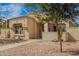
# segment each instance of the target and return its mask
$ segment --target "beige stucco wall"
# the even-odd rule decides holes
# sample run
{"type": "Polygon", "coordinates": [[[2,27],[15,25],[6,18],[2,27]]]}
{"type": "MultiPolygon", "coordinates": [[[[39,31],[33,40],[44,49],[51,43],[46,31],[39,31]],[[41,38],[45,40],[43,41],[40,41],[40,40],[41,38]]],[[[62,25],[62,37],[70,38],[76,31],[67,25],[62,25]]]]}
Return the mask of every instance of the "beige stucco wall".
{"type": "Polygon", "coordinates": [[[27,17],[23,17],[15,18],[9,21],[9,26],[11,30],[10,29],[11,33],[11,36],[14,36],[15,34],[12,29],[13,28],[13,24],[21,23],[23,27],[25,27],[24,33],[23,33],[25,37],[25,39],[30,39],[28,38],[34,39],[35,38],[36,39],[41,37],[39,36],[43,34],[40,34],[43,32],[40,32],[40,28],[41,30],[40,26],[41,27],[37,21],[35,20],[36,19],[31,16],[25,16],[27,17]]]}
{"type": "MultiPolygon", "coordinates": [[[[64,32],[62,37],[63,41],[79,41],[79,28],[77,27],[78,28],[74,27],[69,27],[71,28],[67,28],[66,32],[64,32]]],[[[45,40],[51,40],[56,41],[57,39],[57,32],[43,32],[42,35],[42,39],[45,40]]]]}
{"type": "Polygon", "coordinates": [[[40,32],[40,28],[41,30],[39,23],[38,23],[33,19],[35,18],[29,18],[27,21],[28,30],[29,34],[29,38],[34,39],[40,38],[40,35],[42,35],[40,32]]]}
{"type": "Polygon", "coordinates": [[[2,39],[3,39],[7,38],[7,34],[9,33],[9,29],[1,29],[0,32],[1,30],[0,37],[2,39]]]}
{"type": "MultiPolygon", "coordinates": [[[[43,32],[42,35],[42,39],[45,40],[51,40],[55,41],[59,38],[57,38],[57,35],[58,37],[57,32],[52,32],[54,31],[50,32],[46,29],[48,29],[48,25],[45,25],[44,31],[45,30],[47,30],[43,32]]],[[[64,32],[63,33],[62,37],[63,41],[66,41],[67,39],[67,32],[64,32]]],[[[69,30],[69,22],[67,22],[63,21],[62,24],[63,22],[66,26],[66,31],[67,31],[68,28],[69,30]]]]}
{"type": "MultiPolygon", "coordinates": [[[[57,35],[58,37],[57,32],[43,32],[42,35],[42,40],[45,40],[54,41],[58,40],[57,35]]],[[[66,32],[64,32],[62,36],[63,41],[66,41],[66,32]]]]}
{"type": "Polygon", "coordinates": [[[73,40],[79,40],[79,28],[77,27],[70,27],[72,28],[67,29],[68,34],[69,34],[67,39],[71,37],[72,37],[73,40]]]}
{"type": "Polygon", "coordinates": [[[17,17],[19,18],[15,18],[11,20],[9,20],[9,26],[11,34],[12,39],[15,35],[23,35],[24,37],[24,39],[29,39],[29,34],[27,28],[27,22],[28,18],[26,17],[17,17]],[[19,24],[17,23],[21,23],[23,28],[26,28],[23,30],[23,34],[15,34],[13,30],[13,25],[15,24],[19,24]]]}
{"type": "Polygon", "coordinates": [[[1,29],[0,38],[5,38],[6,37],[6,33],[5,35],[6,31],[5,29],[1,29]]]}
{"type": "Polygon", "coordinates": [[[22,23],[23,28],[24,27],[27,27],[27,19],[29,18],[25,17],[20,17],[16,18],[9,20],[9,27],[12,28],[13,26],[13,24],[22,23]]]}

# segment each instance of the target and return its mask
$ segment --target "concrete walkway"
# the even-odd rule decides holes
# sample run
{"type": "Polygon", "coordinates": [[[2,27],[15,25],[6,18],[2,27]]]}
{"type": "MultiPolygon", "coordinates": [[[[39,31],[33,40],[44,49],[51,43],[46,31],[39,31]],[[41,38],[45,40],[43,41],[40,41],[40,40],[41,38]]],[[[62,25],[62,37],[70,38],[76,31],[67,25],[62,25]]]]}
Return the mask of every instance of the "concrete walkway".
{"type": "Polygon", "coordinates": [[[12,48],[23,45],[34,42],[38,41],[40,40],[27,40],[29,41],[25,41],[17,43],[10,44],[3,46],[0,47],[0,51],[6,50],[12,48]]]}

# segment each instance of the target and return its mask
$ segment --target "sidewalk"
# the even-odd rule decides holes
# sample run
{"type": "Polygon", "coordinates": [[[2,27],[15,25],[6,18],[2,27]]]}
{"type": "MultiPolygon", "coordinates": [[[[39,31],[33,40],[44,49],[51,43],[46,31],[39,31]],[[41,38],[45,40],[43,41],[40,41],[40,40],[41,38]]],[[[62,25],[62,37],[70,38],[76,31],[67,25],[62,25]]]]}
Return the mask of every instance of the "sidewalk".
{"type": "Polygon", "coordinates": [[[12,48],[23,45],[33,42],[40,41],[38,40],[30,40],[26,41],[17,43],[10,44],[3,46],[0,47],[0,51],[6,50],[12,48]]]}

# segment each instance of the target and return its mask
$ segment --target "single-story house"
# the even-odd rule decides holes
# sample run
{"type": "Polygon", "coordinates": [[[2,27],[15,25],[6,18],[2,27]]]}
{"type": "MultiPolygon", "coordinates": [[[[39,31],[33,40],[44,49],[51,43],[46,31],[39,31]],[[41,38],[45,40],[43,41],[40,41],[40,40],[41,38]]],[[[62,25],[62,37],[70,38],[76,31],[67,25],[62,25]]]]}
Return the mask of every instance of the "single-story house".
{"type": "MultiPolygon", "coordinates": [[[[50,40],[56,40],[57,38],[57,28],[55,22],[53,21],[49,23],[44,23],[46,24],[39,23],[39,19],[36,17],[35,16],[33,13],[31,13],[26,16],[17,17],[12,19],[8,19],[9,23],[8,26],[9,24],[9,28],[5,29],[1,29],[0,39],[1,38],[6,38],[4,39],[9,38],[13,38],[13,39],[18,37],[19,38],[26,39],[24,40],[31,39],[37,39],[50,40]]],[[[68,22],[62,21],[62,24],[61,24],[63,28],[64,33],[63,34],[62,38],[64,41],[67,40],[67,32],[69,29],[71,25],[72,27],[72,24],[69,20],[68,22]]]]}

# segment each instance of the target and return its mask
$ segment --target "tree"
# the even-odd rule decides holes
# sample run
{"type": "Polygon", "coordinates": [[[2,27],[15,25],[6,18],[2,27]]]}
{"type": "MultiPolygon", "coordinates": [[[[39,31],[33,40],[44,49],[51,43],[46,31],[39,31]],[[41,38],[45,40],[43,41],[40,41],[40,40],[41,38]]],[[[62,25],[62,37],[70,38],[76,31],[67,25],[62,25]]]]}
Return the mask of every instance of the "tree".
{"type": "MultiPolygon", "coordinates": [[[[63,31],[62,32],[61,26],[58,25],[62,23],[62,20],[66,20],[64,19],[69,18],[71,20],[72,20],[75,14],[78,14],[74,12],[74,8],[78,5],[74,4],[66,4],[62,3],[64,4],[55,3],[51,4],[53,3],[48,4],[50,3],[45,3],[39,4],[41,3],[37,3],[35,4],[27,4],[25,5],[33,7],[37,5],[38,5],[40,9],[41,10],[37,12],[37,15],[40,15],[37,17],[40,19],[42,17],[41,21],[42,19],[42,22],[48,22],[54,20],[56,24],[57,28],[58,39],[60,42],[60,50],[62,53],[62,37],[61,39],[62,35],[63,31]],[[40,14],[44,14],[43,13],[48,17],[45,18],[41,16],[40,14]],[[39,13],[38,14],[38,12],[39,12],[39,13]],[[66,13],[67,13],[67,14],[66,15],[66,13]],[[52,20],[49,20],[50,19],[52,20]]],[[[34,12],[35,12],[35,11],[34,10],[34,12]]]]}

